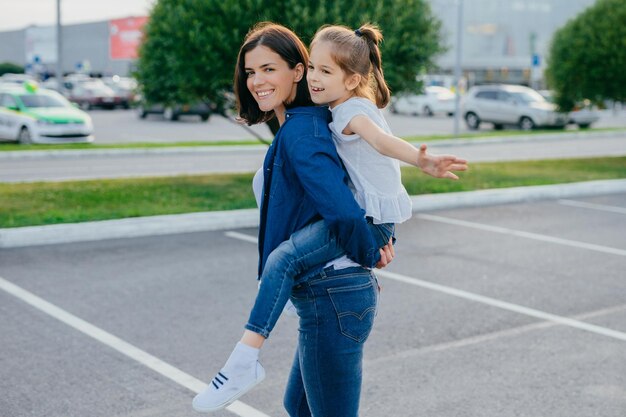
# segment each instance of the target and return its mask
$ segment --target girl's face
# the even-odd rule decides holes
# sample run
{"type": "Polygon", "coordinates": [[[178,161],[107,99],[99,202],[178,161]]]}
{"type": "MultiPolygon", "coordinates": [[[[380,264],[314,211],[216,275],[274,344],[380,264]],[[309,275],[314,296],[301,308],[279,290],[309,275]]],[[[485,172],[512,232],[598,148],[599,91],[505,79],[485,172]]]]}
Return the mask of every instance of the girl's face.
{"type": "Polygon", "coordinates": [[[259,45],[245,54],[245,69],[247,76],[247,87],[258,104],[260,109],[265,112],[274,111],[281,125],[285,119],[285,103],[291,102],[295,97],[297,89],[297,84],[302,78],[305,66],[299,62],[292,70],[286,61],[278,54],[269,48],[262,45],[259,45]]]}
{"type": "Polygon", "coordinates": [[[315,104],[328,104],[332,108],[342,103],[352,96],[354,88],[358,85],[358,76],[348,76],[333,59],[331,53],[332,45],[328,42],[316,42],[310,52],[310,57],[308,66],[307,79],[308,85],[312,100],[315,104]]]}

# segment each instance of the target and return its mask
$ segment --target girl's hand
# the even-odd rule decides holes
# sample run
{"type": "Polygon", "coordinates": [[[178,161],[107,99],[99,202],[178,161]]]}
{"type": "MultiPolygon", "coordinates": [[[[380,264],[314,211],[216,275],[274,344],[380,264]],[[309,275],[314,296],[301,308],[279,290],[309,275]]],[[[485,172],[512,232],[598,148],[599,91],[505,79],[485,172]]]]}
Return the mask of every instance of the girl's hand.
{"type": "Polygon", "coordinates": [[[427,144],[421,144],[418,155],[418,165],[423,172],[436,178],[446,178],[458,181],[459,177],[450,171],[465,171],[468,169],[467,160],[459,158],[454,155],[434,155],[427,153],[427,144]]]}
{"type": "Polygon", "coordinates": [[[382,248],[380,250],[381,257],[379,262],[376,264],[376,268],[380,269],[387,266],[391,262],[395,255],[395,251],[393,246],[392,239],[390,239],[388,244],[382,248]]]}

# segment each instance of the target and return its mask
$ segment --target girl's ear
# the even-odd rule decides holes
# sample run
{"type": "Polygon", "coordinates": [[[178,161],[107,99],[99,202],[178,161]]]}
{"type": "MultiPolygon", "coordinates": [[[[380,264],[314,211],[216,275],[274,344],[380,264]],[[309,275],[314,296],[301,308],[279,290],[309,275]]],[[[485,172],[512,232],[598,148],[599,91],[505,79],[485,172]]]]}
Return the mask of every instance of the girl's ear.
{"type": "Polygon", "coordinates": [[[297,63],[295,67],[294,66],[295,74],[294,83],[296,83],[302,80],[304,73],[304,64],[302,63],[297,63]]]}
{"type": "Polygon", "coordinates": [[[345,83],[346,89],[350,91],[354,90],[360,83],[362,78],[360,74],[355,73],[350,76],[346,78],[345,83]]]}

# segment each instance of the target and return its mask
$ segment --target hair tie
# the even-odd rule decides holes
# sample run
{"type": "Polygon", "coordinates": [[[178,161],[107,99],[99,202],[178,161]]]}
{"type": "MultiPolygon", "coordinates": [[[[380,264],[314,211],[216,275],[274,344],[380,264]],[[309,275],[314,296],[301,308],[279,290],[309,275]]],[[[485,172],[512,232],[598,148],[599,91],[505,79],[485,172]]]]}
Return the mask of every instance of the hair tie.
{"type": "Polygon", "coordinates": [[[363,34],[360,29],[356,29],[354,32],[358,37],[362,37],[363,34]]]}

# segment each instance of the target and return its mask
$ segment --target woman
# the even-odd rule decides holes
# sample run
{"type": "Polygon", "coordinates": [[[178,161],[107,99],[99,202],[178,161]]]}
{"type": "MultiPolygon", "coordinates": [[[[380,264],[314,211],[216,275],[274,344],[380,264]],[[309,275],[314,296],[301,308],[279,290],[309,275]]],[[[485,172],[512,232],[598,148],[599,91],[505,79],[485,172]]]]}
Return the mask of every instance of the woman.
{"type": "MultiPolygon", "coordinates": [[[[335,149],[329,128],[330,114],[326,107],[316,107],[311,100],[306,82],[308,54],[305,46],[295,34],[286,28],[275,24],[263,23],[254,27],[248,35],[239,53],[235,76],[235,92],[240,117],[248,124],[262,123],[276,116],[281,127],[266,155],[263,170],[263,189],[259,235],[259,276],[270,253],[293,233],[322,218],[349,255],[330,262],[322,269],[305,274],[296,281],[291,297],[300,317],[299,342],[285,396],[285,407],[291,416],[348,417],[358,415],[363,345],[372,327],[377,305],[377,282],[371,271],[361,266],[384,266],[394,256],[391,244],[380,250],[370,232],[364,214],[347,185],[347,178],[335,149]]],[[[234,395],[220,397],[228,388],[228,372],[220,372],[209,388],[194,399],[195,410],[210,411],[231,402],[263,378],[264,373],[250,348],[240,354],[250,358],[256,380],[234,395]]]]}

